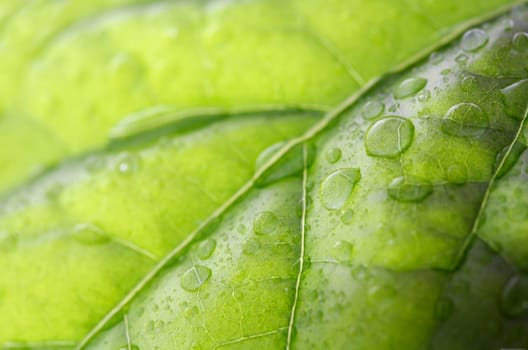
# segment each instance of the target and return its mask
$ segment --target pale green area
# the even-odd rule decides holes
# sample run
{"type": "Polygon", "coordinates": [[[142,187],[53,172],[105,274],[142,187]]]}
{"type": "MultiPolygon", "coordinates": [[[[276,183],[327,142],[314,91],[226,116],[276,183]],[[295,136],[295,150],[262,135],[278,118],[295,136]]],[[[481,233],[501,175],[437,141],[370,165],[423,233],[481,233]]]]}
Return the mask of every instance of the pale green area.
{"type": "Polygon", "coordinates": [[[297,0],[207,1],[83,0],[79,1],[39,0],[25,1],[7,0],[0,6],[0,138],[3,143],[0,152],[0,188],[2,192],[61,159],[100,147],[107,142],[111,128],[133,113],[159,105],[178,111],[208,107],[232,110],[303,106],[313,106],[323,109],[330,108],[355,91],[368,80],[381,74],[442,37],[455,24],[490,11],[513,0],[461,1],[419,1],[297,0]]]}
{"type": "Polygon", "coordinates": [[[472,4],[393,2],[346,3],[256,1],[236,3],[177,2],[130,7],[79,23],[52,39],[28,71],[22,90],[4,121],[37,134],[29,137],[48,159],[87,152],[54,168],[7,194],[0,206],[0,348],[61,349],[81,346],[92,349],[374,349],[439,350],[517,348],[528,347],[528,281],[518,268],[525,266],[523,219],[510,226],[498,212],[523,210],[523,200],[511,201],[508,208],[493,208],[516,194],[524,173],[511,157],[524,116],[513,115],[526,100],[504,97],[511,86],[527,78],[524,47],[514,40],[516,31],[528,30],[525,10],[482,26],[477,38],[467,34],[401,73],[387,77],[338,114],[313,137],[301,139],[279,159],[291,140],[311,128],[321,115],[307,108],[327,108],[357,89],[365,79],[381,73],[439,37],[444,26],[483,10],[472,4]],[[168,105],[122,119],[128,113],[161,104],[168,105]],[[475,234],[492,243],[497,252],[484,245],[475,234]],[[27,128],[26,117],[43,129],[27,128]],[[122,137],[107,144],[110,131],[122,137]],[[185,50],[172,53],[181,38],[185,50]],[[194,108],[206,106],[220,108],[193,112],[194,108]],[[511,228],[503,237],[496,233],[503,227],[511,228]],[[170,34],[161,41],[159,31],[170,34]],[[257,114],[240,110],[265,110],[257,114]],[[176,31],[164,26],[178,24],[176,31]]]}

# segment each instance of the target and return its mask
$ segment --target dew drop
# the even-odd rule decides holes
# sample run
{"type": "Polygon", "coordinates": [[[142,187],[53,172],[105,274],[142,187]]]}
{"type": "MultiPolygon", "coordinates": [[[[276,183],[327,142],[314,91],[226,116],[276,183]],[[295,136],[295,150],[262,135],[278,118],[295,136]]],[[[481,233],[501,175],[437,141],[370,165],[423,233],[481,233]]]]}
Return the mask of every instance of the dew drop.
{"type": "Polygon", "coordinates": [[[192,292],[197,290],[210,278],[212,273],[210,269],[206,267],[199,265],[194,265],[186,271],[185,271],[181,279],[180,283],[182,288],[188,291],[192,292]]]}
{"type": "Polygon", "coordinates": [[[251,239],[244,243],[244,244],[242,248],[243,253],[247,255],[254,255],[260,250],[261,246],[259,241],[251,239]]]}
{"type": "Polygon", "coordinates": [[[512,44],[515,49],[520,52],[527,52],[528,50],[528,33],[522,32],[518,32],[520,33],[515,33],[512,39],[512,44]]]}
{"type": "Polygon", "coordinates": [[[333,147],[335,148],[330,148],[326,153],[326,159],[328,162],[332,164],[335,163],[341,159],[342,153],[340,148],[333,147]]]}
{"type": "Polygon", "coordinates": [[[505,285],[501,293],[499,305],[502,313],[508,317],[516,317],[528,311],[528,276],[522,275],[516,275],[509,279],[509,280],[505,285]]]}
{"type": "Polygon", "coordinates": [[[353,255],[354,251],[354,245],[350,242],[343,240],[338,240],[334,245],[332,249],[332,255],[339,261],[350,263],[352,260],[353,255]]]}
{"type": "Polygon", "coordinates": [[[86,245],[96,245],[108,243],[110,239],[103,230],[96,226],[92,224],[83,223],[76,225],[73,229],[72,235],[75,240],[80,243],[86,245]]]}
{"type": "Polygon", "coordinates": [[[197,250],[197,255],[201,260],[205,260],[209,258],[213,253],[216,247],[216,241],[213,239],[208,239],[204,241],[203,241],[198,245],[197,250]]]}
{"type": "Polygon", "coordinates": [[[372,119],[378,117],[383,112],[385,107],[384,104],[378,101],[368,101],[363,107],[361,114],[365,119],[372,119]]]}
{"type": "Polygon", "coordinates": [[[268,211],[265,211],[260,213],[255,217],[253,227],[255,233],[260,235],[269,234],[273,233],[277,228],[279,224],[279,221],[276,215],[272,212],[268,211]]]}
{"type": "Polygon", "coordinates": [[[431,94],[429,90],[424,90],[417,96],[418,101],[423,102],[427,101],[430,98],[431,94]]]}
{"type": "Polygon", "coordinates": [[[361,178],[361,174],[359,168],[344,168],[335,171],[328,175],[323,181],[320,188],[320,193],[322,205],[327,209],[332,210],[340,209],[346,202],[353,190],[355,186],[361,178]]]}
{"type": "Polygon", "coordinates": [[[443,118],[441,127],[444,132],[450,135],[457,136],[472,136],[474,137],[482,135],[486,130],[489,125],[489,121],[488,116],[481,107],[473,103],[460,103],[451,107],[443,118]]]}
{"type": "Polygon", "coordinates": [[[398,87],[394,90],[394,97],[397,99],[402,99],[414,95],[424,88],[427,83],[427,80],[423,78],[409,78],[400,83],[398,87]]]}
{"type": "Polygon", "coordinates": [[[467,171],[467,167],[464,165],[460,163],[454,163],[456,164],[451,164],[447,169],[446,173],[447,181],[451,183],[460,184],[462,184],[466,182],[468,177],[467,171]]]}
{"type": "Polygon", "coordinates": [[[398,201],[405,202],[418,202],[423,200],[429,196],[433,192],[433,188],[431,184],[427,181],[413,177],[408,176],[403,178],[403,176],[393,179],[390,184],[387,191],[389,196],[394,199],[398,201]]]}
{"type": "Polygon", "coordinates": [[[117,164],[117,171],[122,174],[125,175],[129,175],[133,173],[138,171],[140,168],[140,160],[138,156],[134,154],[130,153],[123,153],[119,158],[117,164]]]}
{"type": "Polygon", "coordinates": [[[444,56],[442,53],[438,52],[433,52],[430,56],[429,58],[431,63],[436,64],[438,64],[442,62],[444,58],[444,56]]]}
{"type": "Polygon", "coordinates": [[[461,46],[464,51],[475,51],[481,48],[488,42],[489,38],[486,32],[480,29],[471,29],[464,34],[461,41],[461,46]]]}
{"type": "Polygon", "coordinates": [[[460,54],[455,57],[455,61],[459,63],[464,63],[468,61],[469,57],[467,55],[463,54],[460,54]]]}
{"type": "Polygon", "coordinates": [[[412,122],[405,118],[394,116],[389,116],[375,122],[368,128],[365,138],[365,146],[367,154],[374,156],[391,158],[397,156],[406,150],[412,143],[414,136],[414,126],[412,122]]]}
{"type": "Polygon", "coordinates": [[[461,82],[461,86],[464,91],[470,91],[475,90],[477,83],[477,81],[475,77],[471,75],[468,75],[463,78],[461,82]]]}
{"type": "Polygon", "coordinates": [[[454,309],[454,305],[452,300],[448,298],[441,298],[437,303],[435,307],[435,316],[438,320],[443,321],[447,320],[452,314],[454,309]]]}
{"type": "Polygon", "coordinates": [[[340,219],[343,224],[348,225],[352,223],[354,216],[354,211],[351,209],[345,209],[347,210],[343,210],[340,215],[340,219]]]}
{"type": "Polygon", "coordinates": [[[526,97],[528,94],[528,79],[524,79],[508,86],[500,90],[503,103],[505,107],[505,111],[507,115],[515,119],[520,120],[524,117],[524,113],[526,108],[526,97]]]}

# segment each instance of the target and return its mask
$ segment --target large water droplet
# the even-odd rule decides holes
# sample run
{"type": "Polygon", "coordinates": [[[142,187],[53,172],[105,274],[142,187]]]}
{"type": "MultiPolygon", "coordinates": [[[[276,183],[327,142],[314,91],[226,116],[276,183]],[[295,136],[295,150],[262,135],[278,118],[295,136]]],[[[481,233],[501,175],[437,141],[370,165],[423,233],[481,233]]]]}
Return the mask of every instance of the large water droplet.
{"type": "Polygon", "coordinates": [[[340,148],[334,147],[332,148],[330,148],[326,153],[326,160],[330,163],[335,163],[340,160],[342,153],[340,148]]]}
{"type": "Polygon", "coordinates": [[[197,290],[210,278],[212,273],[210,269],[206,267],[199,265],[194,265],[186,271],[185,271],[182,277],[180,283],[182,288],[188,291],[192,292],[197,290]]]}
{"type": "Polygon", "coordinates": [[[202,260],[206,260],[207,259],[211,256],[214,251],[216,247],[216,241],[213,239],[208,239],[204,241],[203,241],[198,245],[197,250],[196,252],[198,257],[202,260]]]}
{"type": "Polygon", "coordinates": [[[389,185],[388,190],[387,190],[390,197],[396,200],[404,202],[418,202],[423,200],[431,194],[433,190],[432,185],[428,181],[408,176],[403,176],[394,179],[389,185]]]}
{"type": "Polygon", "coordinates": [[[487,33],[480,29],[471,29],[464,34],[461,41],[461,46],[464,51],[475,51],[481,48],[488,42],[489,38],[487,33]]]}
{"type": "Polygon", "coordinates": [[[321,184],[320,193],[322,205],[327,209],[334,210],[340,209],[345,203],[349,197],[358,181],[359,181],[361,177],[360,170],[357,168],[343,168],[333,172],[326,177],[321,184]]]}
{"type": "Polygon", "coordinates": [[[512,39],[512,44],[513,46],[517,51],[524,52],[528,51],[528,33],[520,32],[519,33],[515,33],[512,39]]]}
{"type": "Polygon", "coordinates": [[[406,150],[412,143],[414,136],[414,126],[412,122],[405,118],[394,116],[388,116],[372,124],[367,131],[365,138],[365,146],[367,154],[374,156],[391,158],[397,156],[406,150]]]}
{"type": "Polygon", "coordinates": [[[473,137],[482,135],[486,130],[489,125],[489,117],[481,107],[473,103],[459,103],[449,109],[442,121],[442,131],[448,134],[456,136],[473,136],[473,137]]]}
{"type": "Polygon", "coordinates": [[[435,307],[435,315],[438,320],[443,321],[447,320],[451,315],[453,312],[454,307],[453,302],[451,299],[447,298],[441,298],[437,303],[435,307]]]}
{"type": "Polygon", "coordinates": [[[265,211],[260,213],[255,217],[253,226],[255,234],[270,234],[274,232],[277,228],[279,224],[279,221],[276,215],[272,212],[268,211],[265,211]]]}
{"type": "Polygon", "coordinates": [[[508,86],[500,90],[503,103],[504,103],[505,109],[506,114],[515,119],[520,120],[523,118],[527,103],[526,104],[528,93],[528,79],[524,79],[508,86]]]}
{"type": "Polygon", "coordinates": [[[394,96],[396,99],[400,99],[415,95],[417,93],[424,88],[427,83],[427,80],[423,78],[409,78],[400,83],[394,92],[394,96]]]}
{"type": "Polygon", "coordinates": [[[73,238],[78,242],[82,244],[89,245],[95,245],[104,244],[110,241],[110,237],[101,229],[93,224],[83,223],[75,226],[72,233],[73,238]]]}
{"type": "Polygon", "coordinates": [[[363,107],[361,114],[365,119],[372,119],[378,117],[384,110],[384,104],[378,101],[368,101],[363,107]]]}
{"type": "Polygon", "coordinates": [[[524,275],[516,275],[509,279],[509,280],[505,285],[501,293],[499,306],[502,313],[509,317],[516,317],[528,311],[528,276],[524,275]]]}
{"type": "Polygon", "coordinates": [[[120,156],[117,163],[117,168],[118,172],[125,175],[129,175],[139,170],[140,168],[140,160],[138,156],[134,154],[128,152],[121,155],[120,156]]]}

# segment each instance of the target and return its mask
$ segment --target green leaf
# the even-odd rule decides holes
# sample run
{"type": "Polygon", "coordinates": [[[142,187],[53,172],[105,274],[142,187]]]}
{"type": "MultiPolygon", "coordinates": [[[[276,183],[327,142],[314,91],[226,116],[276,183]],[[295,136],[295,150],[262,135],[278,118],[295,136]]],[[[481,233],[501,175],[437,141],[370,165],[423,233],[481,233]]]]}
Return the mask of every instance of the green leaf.
{"type": "Polygon", "coordinates": [[[528,347],[528,264],[523,189],[527,107],[524,81],[528,78],[522,33],[528,29],[528,8],[522,7],[474,26],[452,31],[432,50],[416,56],[410,64],[364,86],[364,80],[379,75],[440,37],[438,29],[483,10],[471,4],[404,2],[354,4],[356,11],[345,0],[330,3],[257,1],[223,4],[203,1],[150,4],[119,9],[76,24],[50,41],[29,69],[21,96],[1,123],[19,123],[6,149],[25,139],[35,140],[39,161],[46,165],[70,157],[28,182],[20,182],[35,163],[31,155],[14,164],[17,181],[5,179],[6,188],[15,184],[0,203],[0,348],[61,349],[374,349],[487,349],[528,347]],[[115,77],[104,85],[97,74],[110,62],[115,77]],[[350,99],[322,117],[322,112],[356,90],[350,99]],[[91,73],[75,78],[76,69],[85,69],[90,61],[91,73]],[[169,45],[174,36],[183,38],[182,48],[169,45]],[[365,28],[386,28],[383,37],[365,28]],[[179,77],[172,82],[158,65],[179,77]],[[114,56],[114,50],[126,50],[128,55],[114,56]],[[162,28],[170,39],[158,38],[162,28]],[[416,39],[415,29],[425,33],[416,39]]]}

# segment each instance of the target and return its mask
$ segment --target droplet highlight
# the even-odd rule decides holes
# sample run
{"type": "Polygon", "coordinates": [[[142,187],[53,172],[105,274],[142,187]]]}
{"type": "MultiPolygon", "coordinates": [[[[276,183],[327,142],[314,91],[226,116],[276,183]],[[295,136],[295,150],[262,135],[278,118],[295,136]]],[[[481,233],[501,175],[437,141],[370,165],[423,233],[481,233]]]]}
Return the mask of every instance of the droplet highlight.
{"type": "Polygon", "coordinates": [[[372,156],[392,158],[404,152],[412,143],[414,136],[414,125],[410,120],[402,117],[394,116],[388,116],[372,124],[367,131],[365,138],[365,146],[367,154],[372,156]]]}
{"type": "Polygon", "coordinates": [[[385,107],[384,104],[378,101],[368,101],[363,107],[361,113],[362,117],[366,119],[373,119],[379,116],[383,112],[385,107]]]}
{"type": "Polygon", "coordinates": [[[326,209],[335,210],[342,208],[348,199],[354,188],[360,179],[361,177],[360,170],[357,168],[344,168],[335,171],[328,175],[323,181],[320,188],[320,195],[322,204],[326,209]]]}
{"type": "Polygon", "coordinates": [[[182,288],[188,291],[193,292],[199,289],[206,281],[210,279],[212,273],[210,269],[206,267],[199,265],[195,265],[185,271],[181,279],[180,284],[182,288]]]}
{"type": "Polygon", "coordinates": [[[528,51],[528,33],[522,32],[518,32],[520,33],[515,33],[512,39],[512,44],[514,49],[518,51],[523,53],[528,51]]]}
{"type": "Polygon", "coordinates": [[[129,175],[133,173],[138,171],[140,168],[140,160],[138,156],[134,154],[130,153],[123,153],[119,158],[117,164],[117,171],[121,174],[125,175],[129,175]]]}
{"type": "Polygon", "coordinates": [[[441,127],[442,131],[450,135],[466,137],[474,137],[482,135],[487,129],[489,125],[489,120],[488,116],[482,108],[476,104],[472,103],[460,103],[450,108],[442,120],[442,125],[441,127]]]}

